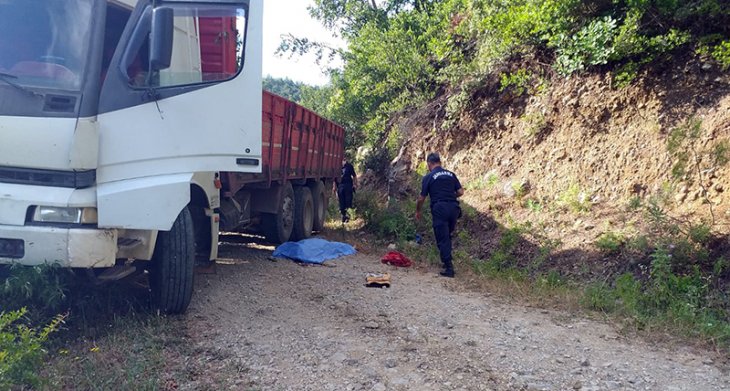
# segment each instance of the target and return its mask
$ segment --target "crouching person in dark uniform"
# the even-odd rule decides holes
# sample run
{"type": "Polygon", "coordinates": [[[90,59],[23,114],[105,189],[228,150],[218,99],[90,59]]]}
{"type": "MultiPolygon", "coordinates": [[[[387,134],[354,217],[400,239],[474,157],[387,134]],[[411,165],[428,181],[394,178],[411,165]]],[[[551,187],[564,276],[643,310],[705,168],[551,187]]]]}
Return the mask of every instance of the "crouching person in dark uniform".
{"type": "Polygon", "coordinates": [[[460,216],[461,210],[457,199],[464,194],[464,190],[455,174],[441,167],[440,155],[431,152],[427,158],[429,173],[422,179],[422,190],[416,206],[416,219],[420,221],[422,207],[427,196],[430,196],[430,203],[433,220],[433,228],[444,269],[440,274],[445,277],[454,277],[454,271],[452,259],[452,246],[451,237],[455,229],[457,220],[460,216]]]}
{"type": "Polygon", "coordinates": [[[357,178],[353,165],[349,163],[347,157],[343,157],[342,166],[342,173],[341,177],[336,184],[336,188],[333,189],[337,194],[339,202],[339,207],[341,214],[343,223],[348,222],[349,220],[348,209],[353,208],[353,202],[354,192],[357,188],[358,185],[357,178]]]}

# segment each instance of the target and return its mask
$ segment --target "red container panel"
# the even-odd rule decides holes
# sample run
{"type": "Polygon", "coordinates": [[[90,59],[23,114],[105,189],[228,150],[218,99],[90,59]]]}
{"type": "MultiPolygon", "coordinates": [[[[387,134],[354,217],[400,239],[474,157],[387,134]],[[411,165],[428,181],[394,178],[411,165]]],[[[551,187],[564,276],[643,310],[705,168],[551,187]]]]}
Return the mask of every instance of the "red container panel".
{"type": "Polygon", "coordinates": [[[249,183],[264,184],[267,188],[271,183],[297,179],[334,179],[340,175],[342,158],[344,154],[344,128],[293,102],[264,90],[262,110],[262,174],[221,173],[225,191],[232,195],[249,183]]]}

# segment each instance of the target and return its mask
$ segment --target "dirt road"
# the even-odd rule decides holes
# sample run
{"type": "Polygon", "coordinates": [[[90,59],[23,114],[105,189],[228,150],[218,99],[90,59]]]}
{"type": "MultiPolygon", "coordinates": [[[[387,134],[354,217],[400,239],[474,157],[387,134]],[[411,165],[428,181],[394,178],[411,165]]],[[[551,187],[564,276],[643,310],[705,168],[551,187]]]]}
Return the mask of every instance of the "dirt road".
{"type": "MultiPolygon", "coordinates": [[[[269,261],[270,248],[241,240],[223,245],[223,256],[231,259],[230,264],[218,264],[215,274],[198,275],[193,303],[184,322],[196,348],[206,350],[235,363],[238,372],[230,378],[231,389],[276,390],[654,390],[730,390],[730,376],[714,366],[710,356],[683,348],[655,347],[641,341],[625,339],[604,323],[572,317],[564,313],[537,310],[507,303],[492,297],[456,289],[460,281],[443,279],[417,270],[402,269],[396,270],[380,265],[378,256],[361,254],[333,261],[332,267],[314,266],[304,267],[288,261],[269,261]],[[394,285],[389,289],[366,288],[363,284],[365,273],[391,269],[394,285]]],[[[195,390],[196,382],[182,387],[195,390]]]]}

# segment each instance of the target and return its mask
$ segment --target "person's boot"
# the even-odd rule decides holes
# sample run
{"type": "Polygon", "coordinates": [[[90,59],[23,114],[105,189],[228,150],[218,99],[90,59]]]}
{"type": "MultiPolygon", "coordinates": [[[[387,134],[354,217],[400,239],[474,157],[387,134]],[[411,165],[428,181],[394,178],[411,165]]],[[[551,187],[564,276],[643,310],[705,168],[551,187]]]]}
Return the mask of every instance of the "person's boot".
{"type": "Polygon", "coordinates": [[[449,267],[445,268],[439,273],[442,277],[453,278],[455,277],[455,273],[453,268],[447,268],[449,267]]]}
{"type": "Polygon", "coordinates": [[[342,214],[342,223],[346,223],[349,220],[347,214],[342,214]]]}

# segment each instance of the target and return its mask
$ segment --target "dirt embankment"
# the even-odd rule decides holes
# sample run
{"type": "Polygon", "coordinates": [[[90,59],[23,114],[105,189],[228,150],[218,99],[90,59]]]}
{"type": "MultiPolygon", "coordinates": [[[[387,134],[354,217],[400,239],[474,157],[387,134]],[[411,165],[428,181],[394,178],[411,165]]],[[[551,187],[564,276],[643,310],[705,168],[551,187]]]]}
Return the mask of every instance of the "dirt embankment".
{"type": "MultiPolygon", "coordinates": [[[[730,233],[730,166],[727,162],[730,139],[730,73],[691,56],[641,74],[632,85],[622,88],[615,86],[610,72],[564,79],[556,76],[546,88],[535,87],[543,80],[534,75],[523,95],[510,88],[501,91],[498,77],[488,82],[473,95],[469,106],[451,128],[441,130],[448,99],[442,97],[394,122],[406,143],[390,174],[400,174],[400,186],[408,186],[407,173],[414,172],[429,151],[440,151],[447,167],[457,172],[467,188],[466,202],[507,227],[512,222],[532,221],[546,238],[560,241],[565,259],[600,258],[593,243],[602,234],[611,230],[636,235],[645,222],[639,213],[625,214],[632,201],[646,205],[652,197],[663,196],[663,204],[673,216],[698,222],[714,220],[713,231],[721,237],[730,233]],[[673,139],[677,145],[671,149],[673,139]]],[[[485,245],[484,253],[488,255],[495,243],[485,245]]],[[[525,66],[515,64],[513,71],[525,66]]]]}

